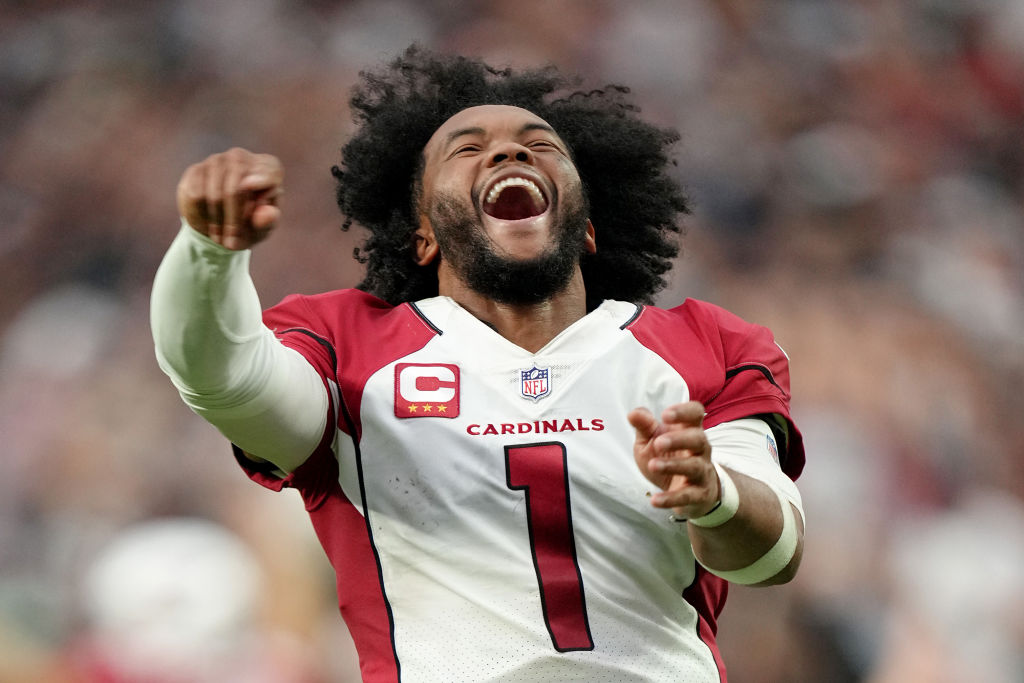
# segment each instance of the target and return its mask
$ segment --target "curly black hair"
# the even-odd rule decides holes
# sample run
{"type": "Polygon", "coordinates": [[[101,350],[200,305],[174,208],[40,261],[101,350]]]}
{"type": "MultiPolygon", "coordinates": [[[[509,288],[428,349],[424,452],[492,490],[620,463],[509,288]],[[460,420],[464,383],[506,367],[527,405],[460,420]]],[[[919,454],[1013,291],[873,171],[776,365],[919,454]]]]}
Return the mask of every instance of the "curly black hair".
{"type": "Polygon", "coordinates": [[[589,311],[608,298],[647,304],[664,285],[664,277],[679,249],[677,215],[688,212],[686,196],[668,172],[668,149],[679,139],[678,133],[643,122],[636,115],[639,109],[625,99],[629,89],[614,84],[598,90],[580,91],[578,78],[564,76],[553,66],[519,71],[493,68],[479,59],[435,54],[413,45],[381,71],[361,71],[361,82],[354,88],[350,104],[358,129],[342,149],[342,163],[330,169],[337,182],[336,195],[346,231],[355,221],[371,233],[362,247],[355,250],[355,258],[366,265],[366,275],[359,288],[394,304],[438,295],[437,266],[417,266],[413,252],[423,148],[438,127],[457,112],[475,105],[504,104],[525,108],[548,122],[568,146],[584,186],[597,236],[598,253],[584,256],[581,263],[589,311]]]}

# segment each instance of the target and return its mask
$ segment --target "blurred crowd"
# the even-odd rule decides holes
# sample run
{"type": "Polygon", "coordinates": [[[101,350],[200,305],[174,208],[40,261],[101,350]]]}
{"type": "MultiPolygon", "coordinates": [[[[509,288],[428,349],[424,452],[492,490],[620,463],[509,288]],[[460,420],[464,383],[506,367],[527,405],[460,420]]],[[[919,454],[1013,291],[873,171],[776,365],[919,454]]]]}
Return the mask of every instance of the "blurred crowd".
{"type": "Polygon", "coordinates": [[[808,518],[805,563],[795,583],[772,590],[734,588],[722,622],[721,645],[735,683],[821,681],[1002,683],[1024,680],[1024,425],[1016,399],[1024,386],[1024,11],[1021,0],[348,0],[145,0],[133,1],[4,2],[0,11],[0,682],[313,683],[357,680],[353,651],[335,606],[333,577],[296,496],[271,494],[244,480],[221,436],[185,408],[154,362],[147,303],[154,270],[178,227],[173,190],[185,166],[234,145],[279,155],[287,174],[283,227],[254,256],[254,276],[265,306],[292,292],[310,293],[357,284],[359,230],[342,234],[329,171],[352,125],[345,101],[360,69],[379,65],[411,43],[485,58],[497,65],[555,64],[594,85],[626,83],[649,120],[681,131],[677,170],[694,203],[677,268],[660,302],[705,298],[772,329],[792,360],[795,418],[805,434],[809,462],[800,482],[808,518]]]}

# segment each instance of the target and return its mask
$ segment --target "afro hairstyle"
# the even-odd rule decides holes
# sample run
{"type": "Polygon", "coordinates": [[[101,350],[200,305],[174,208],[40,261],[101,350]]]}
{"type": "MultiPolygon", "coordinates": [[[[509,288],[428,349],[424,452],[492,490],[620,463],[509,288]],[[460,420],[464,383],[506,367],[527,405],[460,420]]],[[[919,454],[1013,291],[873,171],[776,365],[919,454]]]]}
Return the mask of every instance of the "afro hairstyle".
{"type": "Polygon", "coordinates": [[[355,258],[366,266],[365,277],[358,287],[394,305],[438,295],[436,264],[420,266],[413,260],[424,146],[438,128],[457,112],[476,105],[503,104],[525,108],[548,122],[569,147],[583,184],[597,238],[598,253],[580,257],[589,311],[608,298],[650,304],[678,253],[679,215],[688,212],[687,198],[670,172],[669,148],[680,138],[677,133],[639,120],[637,107],[626,100],[628,89],[614,84],[590,91],[578,90],[579,79],[562,75],[554,66],[517,71],[493,68],[480,60],[432,53],[414,45],[379,71],[362,71],[349,103],[358,128],[342,149],[342,162],[331,169],[336,181],[336,197],[347,231],[355,222],[370,232],[363,245],[355,250],[355,258]]]}

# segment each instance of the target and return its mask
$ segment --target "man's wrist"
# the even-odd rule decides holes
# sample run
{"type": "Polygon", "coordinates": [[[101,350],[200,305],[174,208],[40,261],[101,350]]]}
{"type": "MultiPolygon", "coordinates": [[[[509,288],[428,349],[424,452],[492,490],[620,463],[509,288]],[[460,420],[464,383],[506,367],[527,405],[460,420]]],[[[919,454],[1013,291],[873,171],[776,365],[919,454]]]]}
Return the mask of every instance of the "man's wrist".
{"type": "Polygon", "coordinates": [[[184,217],[180,217],[181,223],[181,232],[187,236],[186,239],[191,245],[205,255],[219,255],[225,257],[241,252],[229,249],[218,243],[208,236],[193,228],[184,217]]]}
{"type": "Polygon", "coordinates": [[[716,463],[713,463],[718,476],[720,487],[720,494],[718,502],[708,512],[701,516],[687,520],[690,523],[703,528],[713,528],[723,525],[734,517],[739,507],[739,495],[738,490],[731,477],[725,469],[716,463]]]}

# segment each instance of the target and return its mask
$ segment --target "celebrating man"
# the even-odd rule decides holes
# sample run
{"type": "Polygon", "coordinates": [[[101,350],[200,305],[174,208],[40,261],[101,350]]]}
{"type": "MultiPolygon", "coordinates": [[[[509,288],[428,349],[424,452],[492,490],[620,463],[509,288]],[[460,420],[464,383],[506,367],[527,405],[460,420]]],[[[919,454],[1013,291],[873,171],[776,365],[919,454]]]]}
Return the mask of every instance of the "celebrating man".
{"type": "Polygon", "coordinates": [[[519,72],[493,69],[476,60],[431,55],[413,48],[380,72],[366,73],[351,102],[360,125],[333,171],[346,229],[355,221],[371,234],[357,255],[368,269],[359,289],[289,297],[263,313],[248,271],[249,251],[279,223],[283,169],[275,157],[233,148],[186,169],[177,192],[183,224],[153,285],[152,323],[158,359],[188,405],[228,436],[247,475],[267,488],[297,488],[337,575],[339,602],[367,681],[548,680],[725,681],[714,633],[729,582],[770,585],[790,580],[803,552],[803,512],[794,481],[804,464],[802,441],[789,416],[788,361],[768,330],[692,298],[667,311],[649,305],[676,253],[676,220],[687,204],[668,172],[667,149],[677,137],[639,120],[620,87],[577,93],[553,68],[519,72]]]}

